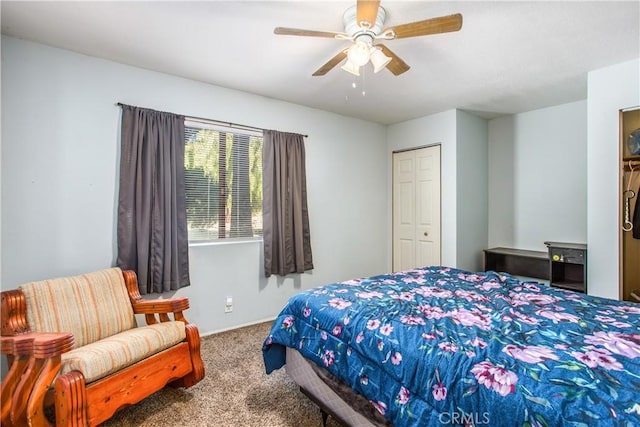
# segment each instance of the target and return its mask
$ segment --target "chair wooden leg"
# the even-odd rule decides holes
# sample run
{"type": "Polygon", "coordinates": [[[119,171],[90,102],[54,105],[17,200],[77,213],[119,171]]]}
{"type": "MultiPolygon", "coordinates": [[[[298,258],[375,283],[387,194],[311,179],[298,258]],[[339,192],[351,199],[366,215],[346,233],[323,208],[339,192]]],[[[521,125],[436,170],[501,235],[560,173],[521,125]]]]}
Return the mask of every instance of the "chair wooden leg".
{"type": "Polygon", "coordinates": [[[39,360],[32,356],[23,376],[15,390],[12,400],[11,411],[11,416],[13,423],[17,426],[28,424],[28,418],[27,409],[29,401],[32,395],[34,385],[36,382],[42,370],[44,364],[44,360],[39,360]]]}
{"type": "Polygon", "coordinates": [[[176,387],[183,387],[187,388],[192,386],[199,382],[205,376],[204,368],[204,364],[201,357],[200,350],[200,338],[198,330],[196,326],[192,324],[185,325],[186,339],[188,344],[192,367],[194,367],[192,371],[184,377],[170,383],[171,386],[176,387]]]}
{"type": "Polygon", "coordinates": [[[87,404],[86,387],[84,377],[79,371],[72,371],[58,377],[55,382],[55,401],[56,427],[83,427],[88,425],[87,414],[87,404]]]}
{"type": "Polygon", "coordinates": [[[16,389],[23,375],[26,371],[28,367],[30,359],[28,356],[18,356],[20,357],[15,357],[7,374],[2,382],[0,393],[1,405],[0,425],[7,427],[12,427],[15,425],[12,420],[11,413],[13,398],[16,389]]]}
{"type": "Polygon", "coordinates": [[[25,382],[35,377],[31,374],[34,368],[34,359],[32,355],[32,350],[34,338],[31,334],[25,334],[20,336],[2,337],[1,342],[2,353],[9,355],[8,360],[10,365],[9,371],[2,383],[0,394],[1,394],[1,406],[0,421],[3,426],[19,426],[24,425],[27,421],[24,411],[25,407],[30,395],[30,384],[25,384],[25,382]]]}
{"type": "Polygon", "coordinates": [[[16,394],[20,394],[19,401],[12,406],[12,415],[15,420],[21,419],[19,425],[25,425],[41,427],[51,425],[44,415],[44,403],[46,395],[61,367],[61,354],[72,349],[74,342],[73,334],[67,333],[37,333],[32,335],[31,343],[32,359],[29,368],[16,390],[16,394]]]}
{"type": "Polygon", "coordinates": [[[47,392],[59,370],[61,366],[61,358],[58,356],[45,360],[39,376],[33,387],[32,395],[29,400],[26,413],[31,426],[50,426],[51,424],[46,418],[44,414],[44,403],[47,392]]]}

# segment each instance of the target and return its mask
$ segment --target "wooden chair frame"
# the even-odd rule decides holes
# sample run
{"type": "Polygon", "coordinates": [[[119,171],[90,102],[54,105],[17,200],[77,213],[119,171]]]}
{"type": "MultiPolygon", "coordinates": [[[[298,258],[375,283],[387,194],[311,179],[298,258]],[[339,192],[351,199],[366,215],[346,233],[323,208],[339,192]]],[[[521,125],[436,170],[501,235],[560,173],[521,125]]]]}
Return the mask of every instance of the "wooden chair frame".
{"type": "Polygon", "coordinates": [[[19,289],[1,292],[1,332],[0,345],[2,354],[7,356],[9,370],[1,384],[1,424],[7,427],[52,425],[43,413],[45,408],[55,404],[55,426],[96,426],[109,419],[121,408],[138,402],[168,385],[175,387],[191,387],[204,377],[204,367],[200,354],[200,336],[196,326],[188,323],[182,312],[190,307],[187,297],[158,300],[145,300],[139,295],[137,277],[133,271],[122,271],[134,314],[143,314],[148,325],[171,321],[169,314],[173,314],[174,320],[185,322],[186,339],[181,342],[102,379],[86,384],[83,374],[77,370],[58,376],[62,354],[73,349],[75,339],[71,333],[32,333],[27,320],[25,295],[19,289]]]}

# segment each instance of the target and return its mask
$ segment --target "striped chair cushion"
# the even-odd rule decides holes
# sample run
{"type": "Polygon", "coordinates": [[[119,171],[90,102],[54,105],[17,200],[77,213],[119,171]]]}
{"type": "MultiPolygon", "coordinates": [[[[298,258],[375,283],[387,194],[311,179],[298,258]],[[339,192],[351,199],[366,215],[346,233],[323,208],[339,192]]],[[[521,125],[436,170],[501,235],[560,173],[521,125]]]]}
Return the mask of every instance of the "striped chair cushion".
{"type": "Polygon", "coordinates": [[[132,307],[128,295],[122,272],[119,268],[112,268],[87,274],[29,283],[21,285],[20,288],[25,295],[27,308],[27,320],[33,332],[72,332],[75,338],[75,349],[99,340],[135,327],[136,323],[132,307]]]}
{"type": "Polygon", "coordinates": [[[62,374],[75,370],[82,372],[87,383],[95,381],[174,345],[184,340],[186,336],[184,323],[180,321],[171,321],[132,329],[75,349],[62,355],[62,366],[60,372],[62,374]]]}

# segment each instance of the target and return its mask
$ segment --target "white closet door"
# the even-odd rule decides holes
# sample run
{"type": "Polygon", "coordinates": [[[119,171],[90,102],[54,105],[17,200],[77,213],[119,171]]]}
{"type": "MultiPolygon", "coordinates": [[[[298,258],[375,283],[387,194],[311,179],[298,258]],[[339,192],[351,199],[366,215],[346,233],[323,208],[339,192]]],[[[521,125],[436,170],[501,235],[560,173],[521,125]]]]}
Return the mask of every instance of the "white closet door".
{"type": "Polygon", "coordinates": [[[441,244],[440,217],[440,145],[425,148],[397,153],[393,153],[393,271],[400,271],[420,267],[440,264],[441,244]]]}

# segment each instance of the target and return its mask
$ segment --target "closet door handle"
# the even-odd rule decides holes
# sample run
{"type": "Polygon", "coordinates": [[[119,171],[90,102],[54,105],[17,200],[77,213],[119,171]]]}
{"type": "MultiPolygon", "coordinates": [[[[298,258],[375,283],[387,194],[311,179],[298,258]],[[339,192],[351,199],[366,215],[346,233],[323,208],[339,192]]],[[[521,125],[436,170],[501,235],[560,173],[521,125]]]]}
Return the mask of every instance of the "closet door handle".
{"type": "Polygon", "coordinates": [[[426,238],[428,236],[428,232],[426,231],[423,233],[426,238]]]}

